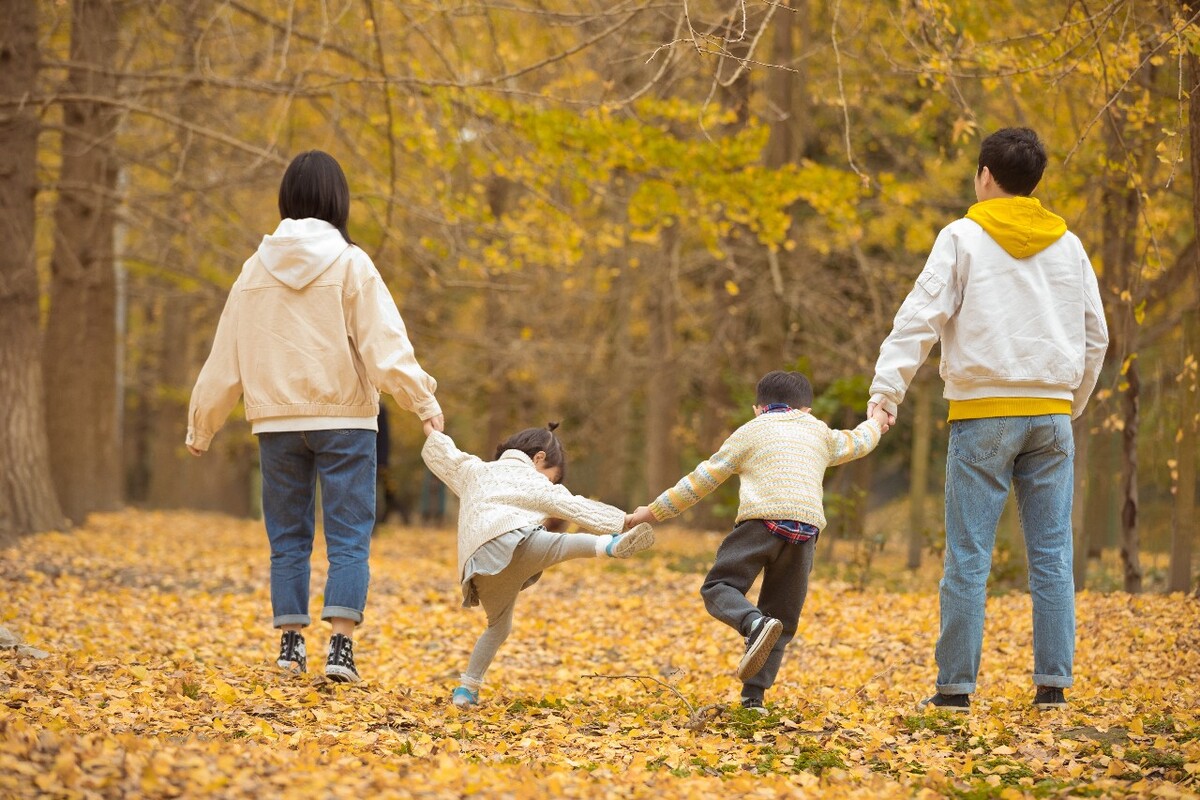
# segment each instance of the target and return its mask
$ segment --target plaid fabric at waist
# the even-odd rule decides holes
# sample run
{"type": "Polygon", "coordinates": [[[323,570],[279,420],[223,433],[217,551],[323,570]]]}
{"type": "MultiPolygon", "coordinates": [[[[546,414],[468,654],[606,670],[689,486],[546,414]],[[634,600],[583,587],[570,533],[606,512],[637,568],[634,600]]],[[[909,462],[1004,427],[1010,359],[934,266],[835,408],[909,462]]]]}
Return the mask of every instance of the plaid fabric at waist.
{"type": "Polygon", "coordinates": [[[819,529],[813,525],[793,520],[762,520],[763,524],[771,534],[794,544],[806,542],[819,535],[819,529]]]}

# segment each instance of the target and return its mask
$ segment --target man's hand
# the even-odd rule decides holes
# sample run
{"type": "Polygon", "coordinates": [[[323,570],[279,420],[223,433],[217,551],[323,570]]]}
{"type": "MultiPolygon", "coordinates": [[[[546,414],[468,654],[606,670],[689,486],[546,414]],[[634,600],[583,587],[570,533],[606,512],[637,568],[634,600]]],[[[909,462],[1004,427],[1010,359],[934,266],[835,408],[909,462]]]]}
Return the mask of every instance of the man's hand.
{"type": "Polygon", "coordinates": [[[196,457],[199,457],[203,455],[205,451],[197,449],[191,445],[187,445],[187,448],[190,454],[196,457]]]}
{"type": "Polygon", "coordinates": [[[428,437],[434,431],[444,432],[445,421],[443,413],[423,421],[423,427],[424,435],[428,437]]]}
{"type": "Polygon", "coordinates": [[[886,433],[891,426],[895,424],[895,415],[887,413],[882,406],[876,403],[869,403],[867,409],[868,417],[875,419],[880,426],[882,432],[886,433]]]}

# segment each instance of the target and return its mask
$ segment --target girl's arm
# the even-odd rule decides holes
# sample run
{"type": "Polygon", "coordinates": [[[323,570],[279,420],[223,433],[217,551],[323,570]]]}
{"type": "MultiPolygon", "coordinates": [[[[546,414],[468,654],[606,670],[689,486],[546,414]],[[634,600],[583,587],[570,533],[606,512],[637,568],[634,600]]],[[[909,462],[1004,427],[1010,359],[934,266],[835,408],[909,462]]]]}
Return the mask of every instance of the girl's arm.
{"type": "Polygon", "coordinates": [[[742,427],[727,439],[716,453],[685,476],[673,487],[665,491],[648,506],[655,520],[660,521],[677,516],[712,492],[739,469],[744,453],[742,427]]]}
{"type": "Polygon", "coordinates": [[[528,500],[533,509],[545,514],[550,518],[564,519],[575,523],[585,530],[594,533],[620,533],[624,528],[625,512],[610,505],[576,495],[564,486],[546,482],[546,486],[530,492],[528,500]]]}
{"type": "Polygon", "coordinates": [[[477,456],[459,450],[449,435],[434,430],[429,435],[421,451],[422,458],[430,470],[455,494],[461,496],[461,488],[471,467],[482,462],[477,456]]]}
{"type": "Polygon", "coordinates": [[[872,451],[879,443],[882,435],[880,424],[874,418],[869,418],[851,430],[829,430],[829,444],[830,460],[828,466],[834,466],[863,457],[872,451]]]}

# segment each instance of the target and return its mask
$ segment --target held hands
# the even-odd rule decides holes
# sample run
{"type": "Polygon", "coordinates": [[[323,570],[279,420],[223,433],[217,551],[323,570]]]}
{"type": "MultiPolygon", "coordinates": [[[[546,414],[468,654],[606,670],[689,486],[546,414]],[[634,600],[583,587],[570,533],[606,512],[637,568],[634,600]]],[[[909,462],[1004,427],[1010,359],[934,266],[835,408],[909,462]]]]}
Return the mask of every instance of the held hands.
{"type": "Polygon", "coordinates": [[[876,403],[869,403],[867,409],[868,417],[874,419],[880,426],[882,433],[886,433],[895,422],[896,418],[894,414],[890,414],[884,410],[882,406],[876,403]]]}
{"type": "Polygon", "coordinates": [[[648,506],[640,506],[632,513],[626,515],[626,521],[625,530],[641,523],[649,523],[653,524],[657,521],[651,512],[648,506]]]}
{"type": "Polygon", "coordinates": [[[443,413],[422,421],[424,434],[427,438],[433,431],[444,431],[445,422],[443,413]]]}

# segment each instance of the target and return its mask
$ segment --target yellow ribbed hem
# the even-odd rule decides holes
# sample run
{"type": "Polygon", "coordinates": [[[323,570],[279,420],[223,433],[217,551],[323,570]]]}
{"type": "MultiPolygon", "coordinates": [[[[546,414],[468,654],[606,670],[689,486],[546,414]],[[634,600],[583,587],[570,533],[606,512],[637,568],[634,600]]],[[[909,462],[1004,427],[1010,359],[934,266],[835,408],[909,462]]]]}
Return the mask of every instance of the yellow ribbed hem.
{"type": "Polygon", "coordinates": [[[1056,414],[1071,414],[1073,401],[1064,399],[1036,398],[986,398],[967,400],[949,400],[949,410],[948,421],[1015,416],[1036,416],[1056,414]]]}

